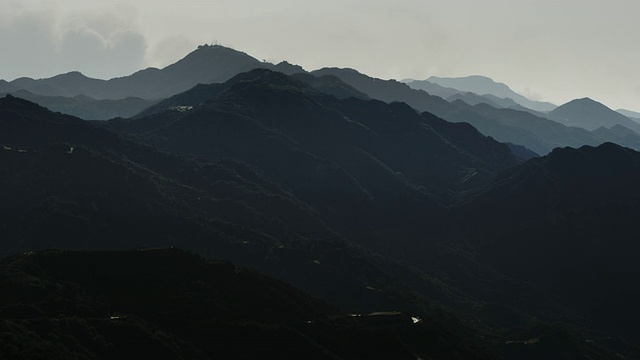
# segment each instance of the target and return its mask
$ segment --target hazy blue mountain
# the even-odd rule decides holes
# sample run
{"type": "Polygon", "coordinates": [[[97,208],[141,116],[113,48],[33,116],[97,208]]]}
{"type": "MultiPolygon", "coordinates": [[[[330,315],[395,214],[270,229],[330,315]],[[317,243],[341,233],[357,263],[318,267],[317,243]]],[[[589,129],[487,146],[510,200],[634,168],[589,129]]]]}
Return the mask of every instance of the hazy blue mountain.
{"type": "Polygon", "coordinates": [[[603,126],[591,132],[601,139],[608,142],[612,142],[623,146],[631,148],[635,150],[640,150],[640,134],[621,125],[615,125],[609,129],[603,126]]]}
{"type": "Polygon", "coordinates": [[[240,73],[257,68],[268,68],[288,73],[295,73],[305,71],[298,66],[283,62],[277,65],[260,61],[242,52],[217,45],[203,45],[198,48],[177,62],[162,69],[150,68],[139,71],[131,75],[108,80],[92,79],[76,72],[55,76],[51,78],[35,80],[28,78],[21,78],[8,83],[14,87],[40,95],[72,97],[83,95],[98,99],[121,99],[129,97],[136,97],[152,100],[163,99],[187,90],[200,83],[221,83],[240,73]]]}
{"type": "Polygon", "coordinates": [[[512,99],[519,104],[525,107],[536,111],[545,112],[553,110],[556,106],[547,102],[532,101],[510,89],[507,85],[493,81],[490,77],[477,76],[471,76],[456,78],[447,78],[432,76],[427,79],[427,81],[446,87],[453,88],[461,91],[470,92],[482,95],[489,94],[502,98],[507,98],[512,99]]]}
{"type": "MultiPolygon", "coordinates": [[[[513,100],[509,98],[500,98],[494,95],[490,94],[484,94],[483,97],[486,98],[491,101],[498,105],[498,107],[505,108],[513,108],[517,107],[524,108],[524,107],[520,105],[513,100]]],[[[528,109],[531,111],[533,110],[528,109]]]]}
{"type": "Polygon", "coordinates": [[[4,80],[0,80],[0,94],[13,92],[19,90],[19,88],[13,85],[4,80]]]}
{"type": "Polygon", "coordinates": [[[480,95],[476,93],[445,87],[426,80],[418,80],[409,79],[402,81],[408,84],[411,88],[425,91],[431,95],[439,96],[451,102],[458,100],[462,100],[471,105],[475,105],[482,102],[489,104],[496,107],[510,108],[520,104],[508,98],[503,98],[490,94],[486,94],[480,95]],[[465,101],[465,96],[468,96],[467,101],[465,101]]]}
{"type": "Polygon", "coordinates": [[[375,79],[351,69],[325,68],[311,73],[315,75],[331,75],[336,76],[351,86],[373,98],[389,102],[400,101],[406,103],[419,111],[432,113],[441,118],[451,122],[466,122],[472,125],[483,134],[502,142],[510,143],[524,146],[536,153],[543,155],[558,147],[570,146],[579,147],[585,145],[597,145],[606,141],[584,129],[565,126],[549,119],[540,117],[529,111],[525,112],[512,109],[499,109],[483,103],[473,106],[459,100],[452,103],[436,96],[430,95],[421,90],[412,89],[406,84],[391,80],[375,79]]]}
{"type": "Polygon", "coordinates": [[[546,113],[542,112],[535,111],[517,104],[518,105],[509,106],[505,107],[507,108],[520,111],[527,112],[532,114],[536,116],[541,118],[545,118],[547,117],[546,113]]]}
{"type": "Polygon", "coordinates": [[[640,122],[640,113],[634,111],[622,109],[619,109],[615,111],[627,117],[628,117],[637,122],[640,122]]]}
{"type": "Polygon", "coordinates": [[[582,98],[573,100],[559,107],[548,113],[548,118],[556,121],[568,126],[575,126],[584,128],[590,131],[597,129],[602,126],[606,128],[610,128],[616,125],[621,125],[640,134],[640,124],[615,111],[612,110],[603,104],[588,98],[582,98]]]}
{"type": "Polygon", "coordinates": [[[466,106],[469,110],[484,118],[475,118],[456,112],[445,116],[446,119],[460,121],[467,119],[483,133],[489,134],[498,140],[523,145],[541,155],[548,154],[553,148],[568,146],[579,147],[583,145],[598,145],[604,141],[584,129],[565,126],[554,121],[538,117],[530,113],[509,109],[497,109],[486,104],[481,104],[471,107],[465,104],[457,104],[461,107],[466,106]]]}
{"type": "Polygon", "coordinates": [[[73,97],[51,96],[37,95],[24,90],[21,90],[10,93],[11,95],[34,102],[53,111],[71,115],[89,120],[105,120],[120,117],[130,117],[149,107],[154,104],[154,101],[146,100],[132,97],[119,100],[97,100],[84,95],[78,95],[73,97]]]}
{"type": "Polygon", "coordinates": [[[482,103],[484,103],[497,108],[502,108],[505,106],[500,105],[492,100],[491,100],[486,97],[481,96],[471,92],[467,92],[465,93],[461,93],[455,94],[446,98],[447,101],[452,102],[459,100],[473,106],[482,103]]]}
{"type": "Polygon", "coordinates": [[[417,80],[410,79],[402,81],[407,84],[412,88],[425,91],[431,95],[438,96],[445,99],[450,97],[454,95],[463,93],[465,92],[456,89],[445,87],[432,82],[425,80],[417,80]]]}
{"type": "MultiPolygon", "coordinates": [[[[83,95],[96,98],[100,98],[99,93],[107,84],[106,80],[94,79],[85,76],[79,72],[76,71],[58,75],[50,78],[44,79],[19,78],[9,83],[20,90],[25,90],[38,95],[51,96],[74,97],[79,95],[83,95]]],[[[121,98],[117,96],[115,99],[121,98]]]]}

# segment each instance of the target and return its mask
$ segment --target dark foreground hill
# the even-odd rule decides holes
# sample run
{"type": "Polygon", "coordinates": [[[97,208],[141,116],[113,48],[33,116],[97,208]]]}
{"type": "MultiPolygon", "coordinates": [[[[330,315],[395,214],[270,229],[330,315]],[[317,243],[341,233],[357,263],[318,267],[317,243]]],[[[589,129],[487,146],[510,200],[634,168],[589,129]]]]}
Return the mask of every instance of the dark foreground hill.
{"type": "Polygon", "coordinates": [[[131,359],[142,358],[165,359],[209,359],[222,358],[245,359],[297,358],[312,359],[359,359],[373,356],[391,359],[414,359],[419,356],[435,359],[490,359],[490,353],[459,334],[447,333],[430,319],[422,319],[399,313],[360,314],[356,317],[344,314],[319,300],[311,297],[292,287],[248,269],[236,268],[229,263],[209,261],[187,252],[171,249],[87,252],[51,251],[39,253],[27,253],[5,259],[0,263],[0,288],[0,359],[131,359]]]}
{"type": "Polygon", "coordinates": [[[591,326],[626,337],[637,343],[640,337],[637,325],[640,315],[636,305],[640,289],[637,281],[640,271],[637,255],[640,248],[637,240],[640,229],[640,191],[637,185],[640,180],[640,153],[608,143],[597,147],[568,148],[556,149],[548,156],[530,161],[501,175],[494,184],[469,199],[457,208],[458,221],[467,224],[461,233],[473,242],[479,261],[489,264],[502,271],[541,285],[588,318],[591,326]]]}

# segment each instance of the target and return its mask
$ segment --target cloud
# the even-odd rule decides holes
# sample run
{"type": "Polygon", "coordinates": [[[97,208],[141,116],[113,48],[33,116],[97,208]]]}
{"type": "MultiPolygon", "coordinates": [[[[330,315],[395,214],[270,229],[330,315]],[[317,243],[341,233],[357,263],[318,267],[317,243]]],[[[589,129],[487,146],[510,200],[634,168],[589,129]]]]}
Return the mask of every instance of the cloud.
{"type": "Polygon", "coordinates": [[[147,58],[149,65],[160,68],[164,67],[177,61],[196,48],[198,44],[190,40],[184,35],[167,38],[161,41],[157,44],[151,47],[147,54],[147,58]]]}
{"type": "Polygon", "coordinates": [[[22,4],[12,1],[1,1],[0,5],[8,9],[0,19],[0,48],[3,54],[0,58],[0,77],[9,80],[20,76],[46,77],[70,71],[79,71],[88,76],[102,78],[127,75],[144,67],[147,47],[145,38],[136,28],[136,12],[134,7],[119,5],[98,13],[87,11],[65,11],[52,2],[45,6],[30,6],[29,1],[22,4]]]}

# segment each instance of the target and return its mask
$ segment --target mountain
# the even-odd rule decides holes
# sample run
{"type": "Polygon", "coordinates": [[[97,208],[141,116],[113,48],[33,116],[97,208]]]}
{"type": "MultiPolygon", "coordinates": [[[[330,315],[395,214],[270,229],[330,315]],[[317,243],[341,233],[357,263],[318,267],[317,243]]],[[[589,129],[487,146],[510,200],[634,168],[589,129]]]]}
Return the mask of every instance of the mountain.
{"type": "Polygon", "coordinates": [[[442,86],[435,83],[424,80],[407,79],[401,82],[408,84],[412,89],[422,90],[432,95],[440,97],[446,99],[452,96],[459,94],[463,94],[466,92],[455,89],[447,87],[442,86]]]}
{"type": "Polygon", "coordinates": [[[368,286],[390,290],[401,283],[390,278],[368,259],[368,255],[347,244],[342,236],[329,228],[314,209],[243,163],[229,159],[214,162],[167,153],[130,141],[95,123],[56,113],[21,99],[7,97],[0,99],[0,166],[5,170],[0,178],[1,205],[0,252],[3,256],[48,248],[105,249],[178,246],[257,268],[286,280],[341,306],[372,311],[393,303],[388,301],[390,292],[361,299],[368,286]],[[348,274],[345,270],[353,274],[366,273],[366,279],[348,274]]]}
{"type": "Polygon", "coordinates": [[[621,125],[640,134],[640,125],[625,116],[614,111],[602,104],[589,98],[582,98],[573,100],[559,107],[548,113],[548,118],[566,125],[581,127],[591,131],[603,126],[609,129],[615,125],[621,125]]]}
{"type": "Polygon", "coordinates": [[[520,105],[533,110],[541,112],[547,112],[553,110],[556,106],[547,102],[532,101],[510,89],[506,84],[496,82],[489,77],[477,76],[471,76],[456,78],[447,78],[432,76],[427,79],[427,81],[446,87],[455,89],[466,92],[471,92],[482,95],[489,94],[505,99],[506,98],[512,99],[520,105]]]}
{"type": "Polygon", "coordinates": [[[320,76],[316,76],[306,73],[298,73],[293,75],[293,77],[310,85],[315,89],[323,93],[334,96],[339,99],[345,99],[351,97],[367,100],[370,99],[368,95],[358,90],[344,82],[338,77],[329,75],[320,76]]]}
{"type": "Polygon", "coordinates": [[[539,157],[540,155],[521,145],[518,145],[509,143],[505,143],[510,149],[513,154],[517,157],[523,160],[529,160],[536,157],[539,157]]]}
{"type": "Polygon", "coordinates": [[[155,103],[152,101],[131,97],[119,100],[98,100],[82,95],[78,95],[74,97],[50,96],[37,95],[24,90],[21,90],[10,93],[13,96],[18,97],[36,103],[53,111],[71,115],[89,120],[105,120],[120,117],[132,117],[155,103]]]}
{"type": "MultiPolygon", "coordinates": [[[[222,84],[199,84],[189,90],[161,101],[139,113],[136,117],[138,118],[162,112],[170,109],[181,111],[200,105],[210,99],[218,96],[231,89],[231,87],[241,82],[254,80],[250,74],[239,75],[222,84]]],[[[342,99],[353,97],[363,99],[368,99],[367,95],[357,90],[336,77],[327,75],[318,77],[305,73],[296,73],[291,77],[310,86],[317,91],[342,99]]]]}
{"type": "Polygon", "coordinates": [[[456,301],[444,291],[434,291],[444,283],[424,279],[419,269],[396,262],[395,257],[414,258],[436,245],[444,228],[434,227],[445,210],[441,203],[451,196],[452,191],[487,183],[499,170],[518,163],[505,146],[487,138],[466,124],[449,124],[435,118],[425,118],[405,105],[353,99],[340,100],[318,92],[307,84],[278,73],[259,71],[243,75],[254,80],[239,82],[225,94],[186,113],[171,111],[136,120],[117,120],[95,123],[56,113],[26,101],[10,96],[0,99],[0,166],[6,170],[0,178],[1,213],[0,254],[6,255],[54,247],[85,249],[178,246],[259,269],[345,308],[372,311],[391,308],[425,311],[434,305],[424,294],[438,294],[439,302],[456,301]],[[410,281],[419,284],[420,292],[404,283],[410,281]],[[431,234],[429,241],[423,241],[425,232],[431,234]],[[400,268],[399,278],[390,275],[400,268]],[[383,289],[369,294],[369,288],[383,289]],[[142,145],[136,139],[155,146],[142,145]]]}
{"type": "Polygon", "coordinates": [[[636,343],[640,336],[636,325],[640,315],[635,301],[640,290],[635,280],[640,274],[640,268],[635,255],[638,251],[637,234],[640,229],[637,219],[640,214],[640,191],[637,184],[640,179],[640,153],[608,142],[597,147],[559,148],[544,157],[531,160],[502,174],[492,185],[462,200],[456,208],[457,220],[466,224],[459,235],[473,242],[479,261],[487,263],[502,271],[535,283],[551,291],[564,303],[571,304],[589,319],[590,324],[599,329],[627,337],[636,343]]]}
{"type": "Polygon", "coordinates": [[[356,89],[368,95],[369,97],[387,102],[403,102],[420,111],[428,111],[436,115],[438,115],[451,107],[450,103],[440,97],[431,95],[423,91],[410,88],[408,85],[394,80],[385,80],[370,77],[353,69],[328,68],[324,68],[310,72],[316,76],[324,76],[328,75],[335,76],[356,89]]]}
{"type": "Polygon", "coordinates": [[[187,90],[200,83],[221,83],[240,73],[257,68],[268,68],[289,73],[305,71],[298,66],[292,65],[285,62],[275,65],[260,61],[242,52],[217,45],[202,45],[179,61],[162,69],[150,68],[139,71],[131,75],[107,80],[91,79],[77,72],[59,75],[51,78],[35,80],[28,78],[20,78],[9,83],[15,89],[22,89],[38,95],[72,97],[83,95],[97,99],[107,99],[116,100],[131,97],[136,97],[148,100],[156,100],[166,98],[187,90]]]}
{"type": "Polygon", "coordinates": [[[201,105],[185,112],[165,111],[147,117],[108,122],[112,129],[138,137],[141,141],[165,151],[194,154],[213,160],[228,158],[236,159],[248,164],[291,191],[299,199],[311,205],[338,231],[344,231],[369,244],[382,244],[396,222],[407,229],[406,242],[422,234],[411,221],[411,211],[438,216],[442,202],[446,202],[452,192],[486,183],[499,171],[518,163],[506,146],[485,137],[473,129],[461,126],[455,129],[443,128],[452,134],[443,135],[435,128],[433,115],[424,116],[402,103],[391,104],[355,98],[340,99],[321,93],[306,83],[279,73],[259,69],[240,75],[220,86],[228,90],[202,103],[198,87],[181,95],[187,98],[193,95],[201,105]],[[386,222],[360,229],[354,233],[353,224],[370,217],[387,218],[386,222]],[[398,211],[392,219],[383,214],[391,209],[398,211]]]}
{"type": "Polygon", "coordinates": [[[497,108],[501,108],[503,107],[496,102],[485,97],[469,92],[456,94],[446,98],[447,101],[452,102],[459,100],[464,102],[470,105],[476,105],[480,103],[484,103],[497,108]]]}
{"type": "MultiPolygon", "coordinates": [[[[30,102],[10,96],[0,99],[0,194],[0,252],[5,256],[50,248],[119,249],[179,246],[215,258],[258,269],[350,312],[398,311],[402,314],[382,313],[385,323],[406,323],[408,313],[421,318],[431,331],[399,338],[406,347],[397,347],[392,333],[381,330],[374,346],[406,349],[425,358],[535,358],[535,353],[546,358],[614,358],[612,350],[629,355],[628,341],[592,327],[585,314],[533,279],[523,281],[519,272],[485,256],[476,245],[492,237],[491,227],[472,232],[476,220],[494,214],[489,206],[466,218],[450,206],[485,190],[511,168],[519,169],[537,159],[522,164],[505,145],[483,135],[467,123],[450,123],[429,113],[420,113],[403,103],[387,103],[350,97],[340,99],[322,92],[302,80],[260,68],[240,75],[219,86],[226,88],[188,109],[164,109],[140,118],[92,122],[52,112],[30,102]]],[[[128,306],[141,339],[176,339],[174,349],[199,349],[173,328],[154,319],[208,319],[198,312],[187,318],[155,307],[154,298],[142,300],[142,308],[163,316],[150,318],[128,306]]],[[[25,327],[1,332],[28,335],[40,330],[24,320],[32,313],[38,319],[66,319],[56,310],[68,303],[52,296],[52,305],[37,298],[27,306],[9,307],[25,327]]],[[[76,271],[78,261],[61,260],[77,276],[59,275],[67,283],[51,286],[81,303],[89,283],[104,288],[98,279],[78,280],[92,272],[76,271]]],[[[348,342],[338,349],[315,333],[304,336],[333,354],[344,354],[353,341],[373,342],[356,330],[351,337],[328,325],[326,333],[348,342]]],[[[171,290],[161,283],[172,309],[197,309],[201,291],[171,290]]],[[[76,314],[71,306],[65,313],[90,322],[94,302],[87,301],[76,314]]],[[[239,318],[238,322],[251,334],[254,323],[269,325],[265,320],[249,321],[239,318]]],[[[168,265],[169,275],[148,279],[170,279],[185,274],[168,265]]],[[[64,325],[49,332],[76,336],[64,325]]],[[[117,306],[104,294],[99,302],[109,308],[117,306]]],[[[17,277],[35,285],[39,274],[17,277]]],[[[109,258],[104,262],[121,264],[128,275],[126,261],[109,258]]],[[[195,281],[179,277],[172,284],[191,284],[195,281]]],[[[366,324],[377,319],[361,316],[366,324]]],[[[338,318],[338,329],[346,329],[338,318]]],[[[46,266],[27,267],[36,271],[46,266]]],[[[143,291],[154,294],[153,286],[143,291]]],[[[84,325],[77,333],[86,334],[84,325]]]]}
{"type": "Polygon", "coordinates": [[[619,109],[615,111],[637,122],[640,122],[640,113],[633,111],[623,109],[619,109]]]}
{"type": "Polygon", "coordinates": [[[4,80],[0,80],[0,94],[4,93],[8,93],[19,90],[18,88],[12,85],[6,81],[4,80]]]}
{"type": "Polygon", "coordinates": [[[612,142],[635,150],[640,150],[640,134],[625,127],[621,125],[615,125],[609,129],[608,129],[603,126],[591,132],[600,138],[608,142],[612,142]]]}
{"type": "Polygon", "coordinates": [[[446,120],[459,122],[467,121],[484,134],[489,134],[499,141],[507,142],[522,145],[539,154],[545,155],[557,147],[571,146],[578,147],[585,145],[599,145],[604,141],[585,129],[564,126],[554,121],[538,117],[528,112],[524,112],[511,109],[498,109],[482,103],[472,107],[459,101],[457,105],[459,109],[443,115],[446,120]],[[466,112],[459,111],[466,108],[466,112]]]}
{"type": "Polygon", "coordinates": [[[521,106],[510,98],[503,98],[490,94],[479,95],[475,93],[442,86],[426,80],[417,80],[410,79],[402,81],[407,84],[411,87],[411,88],[424,91],[432,95],[443,98],[450,102],[454,102],[456,100],[462,100],[471,105],[475,105],[479,103],[486,103],[496,107],[507,108],[518,106],[529,111],[534,111],[521,106]]]}

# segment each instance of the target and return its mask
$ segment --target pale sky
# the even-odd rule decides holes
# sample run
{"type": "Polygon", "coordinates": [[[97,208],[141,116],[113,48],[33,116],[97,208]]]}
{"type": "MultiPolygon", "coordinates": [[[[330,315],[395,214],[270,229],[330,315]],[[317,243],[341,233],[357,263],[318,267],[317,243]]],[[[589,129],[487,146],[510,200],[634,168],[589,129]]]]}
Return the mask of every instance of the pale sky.
{"type": "Polygon", "coordinates": [[[108,0],[0,0],[0,79],[11,80],[23,76],[39,78],[77,70],[90,77],[105,78],[127,75],[149,66],[162,67],[178,60],[201,44],[217,42],[271,62],[286,60],[310,70],[330,66],[354,68],[369,75],[386,79],[424,79],[432,75],[443,76],[486,75],[529,97],[561,104],[574,98],[591,97],[611,107],[640,111],[640,0],[265,0],[173,1],[151,0],[112,1],[108,0]]]}

